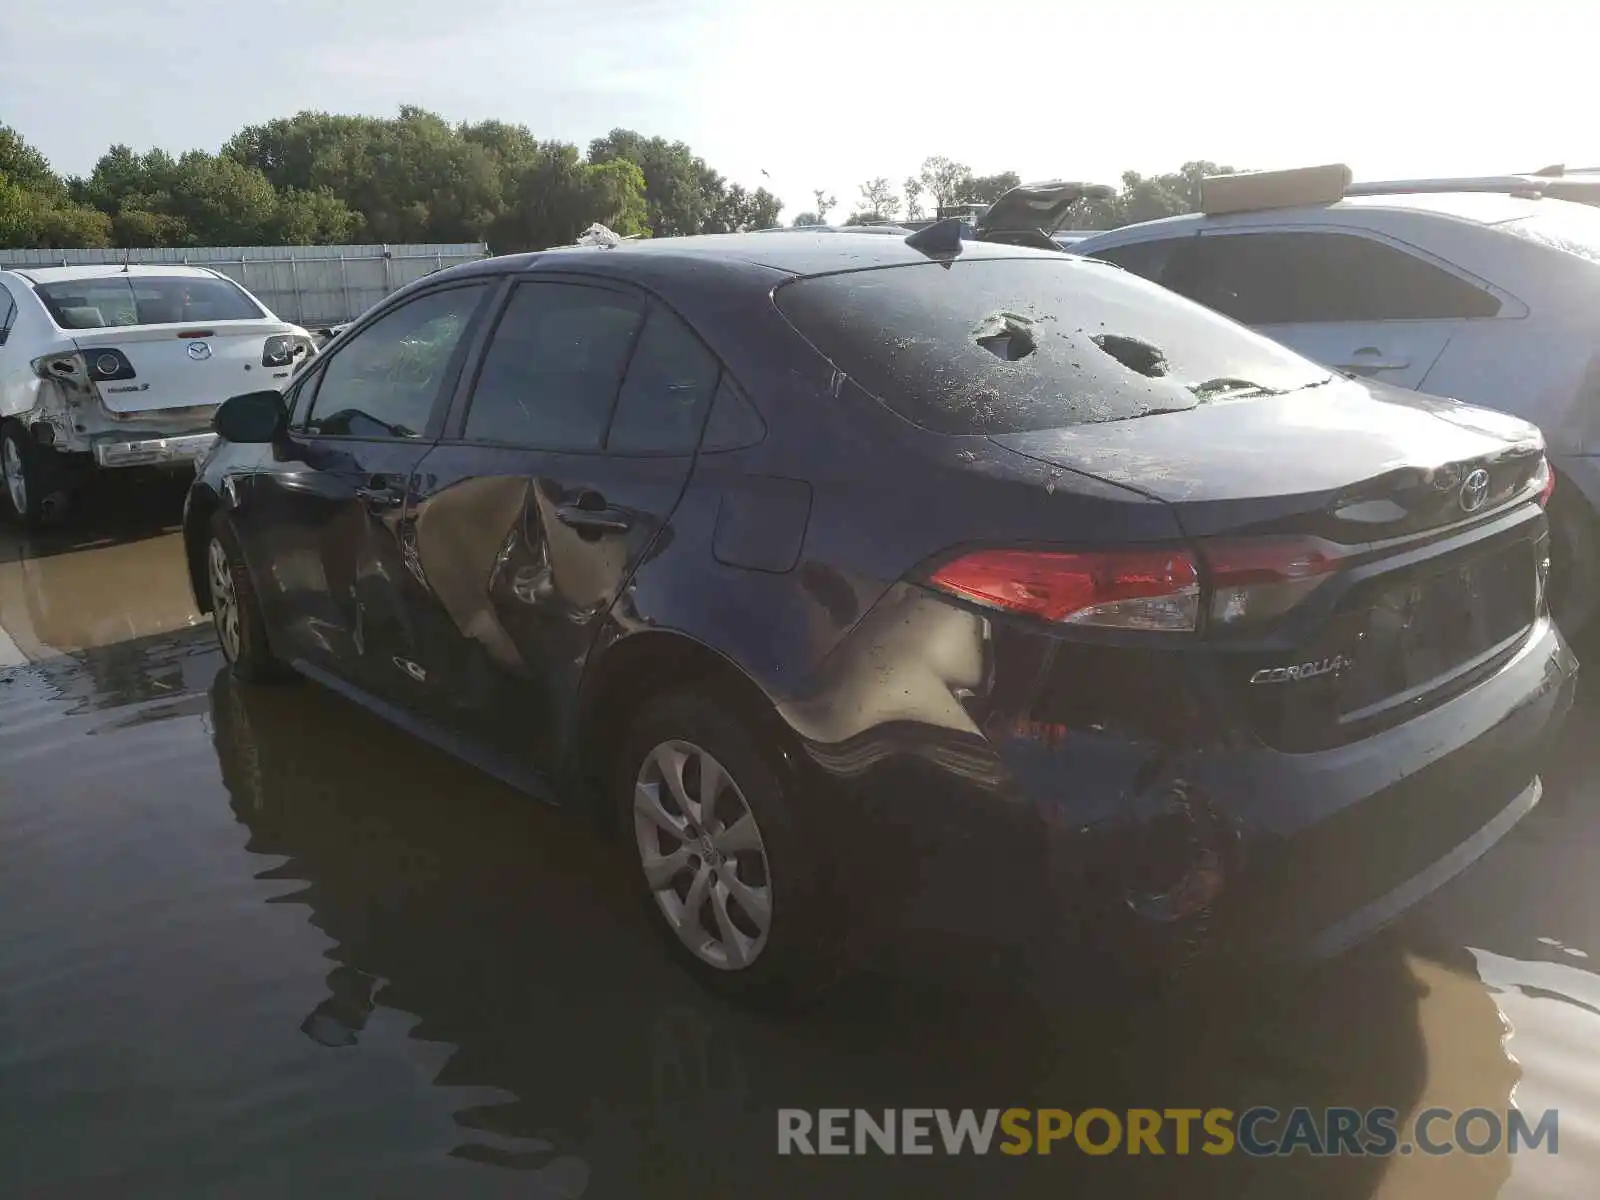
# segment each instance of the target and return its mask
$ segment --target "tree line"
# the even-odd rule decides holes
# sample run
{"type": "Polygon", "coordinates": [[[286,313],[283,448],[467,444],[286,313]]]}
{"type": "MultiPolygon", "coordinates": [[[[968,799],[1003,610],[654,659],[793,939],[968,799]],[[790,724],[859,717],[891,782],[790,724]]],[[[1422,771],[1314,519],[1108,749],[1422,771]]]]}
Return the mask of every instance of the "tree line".
{"type": "MultiPolygon", "coordinates": [[[[137,152],[125,145],[110,146],[86,177],[63,178],[17,131],[0,124],[0,247],[33,248],[444,242],[487,242],[497,253],[567,244],[596,220],[625,236],[666,236],[770,227],[778,223],[782,203],[766,189],[730,183],[685,144],[618,128],[581,150],[572,143],[537,138],[526,126],[493,121],[453,124],[419,107],[403,107],[393,119],[306,112],[242,129],[217,151],[137,152]]],[[[859,200],[840,224],[920,219],[946,206],[992,202],[1021,181],[1014,171],[980,176],[960,162],[935,155],[897,186],[883,176],[861,183],[859,200]]],[[[1194,209],[1202,177],[1232,169],[1199,159],[1166,174],[1123,173],[1117,195],[1076,205],[1067,224],[1079,228],[1107,228],[1194,209]]],[[[839,201],[818,188],[812,208],[793,219],[794,226],[826,224],[839,201]]]]}
{"type": "Polygon", "coordinates": [[[486,242],[498,253],[569,243],[596,220],[625,236],[663,236],[776,225],[782,203],[767,190],[730,183],[685,144],[617,128],[583,150],[568,142],[539,139],[525,126],[493,121],[453,124],[421,108],[403,107],[395,119],[308,112],[241,129],[216,154],[195,149],[175,156],[160,148],[140,154],[124,144],[111,146],[86,177],[62,178],[17,131],[0,124],[0,247],[32,248],[443,242],[486,242]]]}
{"type": "MultiPolygon", "coordinates": [[[[918,173],[908,177],[897,187],[883,175],[861,183],[859,201],[843,220],[843,224],[883,223],[900,220],[917,221],[934,215],[939,209],[967,204],[991,204],[1022,180],[1013,170],[989,175],[976,175],[969,166],[939,155],[925,159],[918,173]]],[[[1198,207],[1200,181],[1207,175],[1232,173],[1235,169],[1203,159],[1184,163],[1176,172],[1147,176],[1131,171],[1122,172],[1118,193],[1106,200],[1082,200],[1069,212],[1067,228],[1108,229],[1127,224],[1192,211],[1198,207]]],[[[794,227],[828,224],[828,213],[838,206],[837,198],[819,189],[813,193],[813,208],[794,217],[794,227]]]]}

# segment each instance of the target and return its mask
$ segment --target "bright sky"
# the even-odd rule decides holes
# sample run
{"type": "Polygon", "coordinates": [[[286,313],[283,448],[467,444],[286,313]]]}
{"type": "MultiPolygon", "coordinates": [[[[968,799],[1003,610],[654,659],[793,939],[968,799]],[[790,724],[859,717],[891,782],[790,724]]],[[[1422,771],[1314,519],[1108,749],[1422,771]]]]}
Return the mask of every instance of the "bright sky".
{"type": "Polygon", "coordinates": [[[270,0],[241,7],[204,0],[0,0],[0,117],[42,149],[61,173],[85,173],[110,143],[214,150],[239,127],[308,108],[387,115],[412,102],[459,121],[495,117],[580,144],[619,125],[683,140],[732,181],[771,188],[786,200],[785,219],[812,206],[811,189],[823,186],[838,196],[841,216],[859,200],[858,183],[881,173],[898,183],[929,154],[947,154],[984,173],[1014,168],[1026,179],[1065,177],[1115,182],[1123,168],[1155,173],[1199,157],[1256,169],[1345,160],[1364,178],[1600,165],[1594,50],[1600,15],[1592,0],[1412,1],[1123,0],[1081,9],[1035,0],[966,3],[821,0],[775,5],[754,0],[270,0]]]}

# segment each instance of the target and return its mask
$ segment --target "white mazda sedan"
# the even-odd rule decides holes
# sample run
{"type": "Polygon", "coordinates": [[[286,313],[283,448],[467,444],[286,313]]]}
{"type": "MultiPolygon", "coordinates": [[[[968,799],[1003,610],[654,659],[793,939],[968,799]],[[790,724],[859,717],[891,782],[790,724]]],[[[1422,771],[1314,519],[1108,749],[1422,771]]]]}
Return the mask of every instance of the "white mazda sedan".
{"type": "Polygon", "coordinates": [[[35,528],[64,515],[77,485],[92,471],[129,468],[184,469],[215,440],[209,423],[216,406],[235,393],[283,387],[317,350],[306,330],[279,319],[251,294],[226,276],[201,267],[162,265],[89,265],[0,270],[0,470],[6,502],[25,528],[35,528]]]}

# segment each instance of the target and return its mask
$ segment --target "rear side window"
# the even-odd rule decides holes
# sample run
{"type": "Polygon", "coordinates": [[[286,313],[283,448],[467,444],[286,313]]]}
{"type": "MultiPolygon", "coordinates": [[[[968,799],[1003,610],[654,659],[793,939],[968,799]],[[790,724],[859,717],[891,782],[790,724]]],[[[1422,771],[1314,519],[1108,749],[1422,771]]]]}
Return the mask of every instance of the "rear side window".
{"type": "Polygon", "coordinates": [[[38,284],[36,291],[58,327],[69,330],[137,325],[259,319],[265,315],[262,309],[232,281],[208,276],[153,276],[127,274],[38,284]]]}
{"type": "Polygon", "coordinates": [[[464,436],[468,439],[552,450],[586,451],[599,449],[643,315],[643,302],[631,295],[607,289],[563,283],[530,282],[518,284],[498,324],[484,358],[467,413],[464,436]]]}
{"type": "Polygon", "coordinates": [[[1136,242],[1090,252],[1088,256],[1110,262],[1143,278],[1157,282],[1161,282],[1175,247],[1194,239],[1192,235],[1183,239],[1164,239],[1136,242]]]}
{"type": "Polygon", "coordinates": [[[688,454],[694,451],[721,372],[719,362],[680,319],[659,305],[652,306],[627,370],[606,442],[606,449],[620,453],[688,454]]]}
{"type": "Polygon", "coordinates": [[[17,306],[6,285],[0,283],[0,345],[4,344],[8,339],[17,314],[17,306]]]}
{"type": "Polygon", "coordinates": [[[775,300],[790,322],[832,363],[895,412],[922,427],[947,434],[998,434],[1135,418],[1156,411],[1185,409],[1225,393],[1295,390],[1327,379],[1329,374],[1292,351],[1127,272],[1068,255],[920,263],[801,279],[779,288],[775,300]]]}
{"type": "Polygon", "coordinates": [[[1497,314],[1501,303],[1491,293],[1411,253],[1367,237],[1334,232],[1272,233],[1209,235],[1194,239],[1169,263],[1162,282],[1184,295],[1250,325],[1488,318],[1497,314]]]}

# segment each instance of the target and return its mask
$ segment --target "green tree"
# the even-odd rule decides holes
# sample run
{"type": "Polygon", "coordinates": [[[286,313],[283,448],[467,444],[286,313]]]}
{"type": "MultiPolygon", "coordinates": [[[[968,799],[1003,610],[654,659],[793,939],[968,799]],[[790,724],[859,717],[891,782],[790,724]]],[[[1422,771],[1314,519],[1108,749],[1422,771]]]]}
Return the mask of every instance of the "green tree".
{"type": "Polygon", "coordinates": [[[909,222],[921,219],[923,215],[923,211],[920,199],[925,187],[917,176],[909,176],[903,181],[902,188],[905,196],[906,218],[909,222]]]}
{"type": "Polygon", "coordinates": [[[825,189],[815,189],[813,193],[814,197],[815,210],[818,216],[818,223],[826,225],[828,212],[837,205],[837,198],[830,194],[825,194],[825,189]]]}
{"type": "Polygon", "coordinates": [[[637,165],[645,180],[650,229],[655,236],[694,234],[705,229],[721,199],[721,179],[683,142],[669,142],[659,137],[647,138],[633,130],[619,128],[589,143],[589,161],[599,164],[612,159],[625,159],[637,165]]]}
{"type": "Polygon", "coordinates": [[[901,201],[887,178],[879,176],[860,185],[861,208],[856,216],[865,221],[884,221],[896,219],[901,201]]]}
{"type": "Polygon", "coordinates": [[[931,156],[923,161],[919,174],[919,178],[930,196],[936,209],[960,203],[964,200],[972,175],[971,168],[942,156],[931,156]]]}
{"type": "Polygon", "coordinates": [[[1008,191],[1020,185],[1021,180],[1017,173],[1012,171],[1006,171],[997,174],[971,177],[966,184],[964,201],[992,204],[1008,191]]]}
{"type": "Polygon", "coordinates": [[[800,228],[818,226],[824,224],[817,213],[808,211],[798,214],[791,223],[791,228],[800,228]]]}

